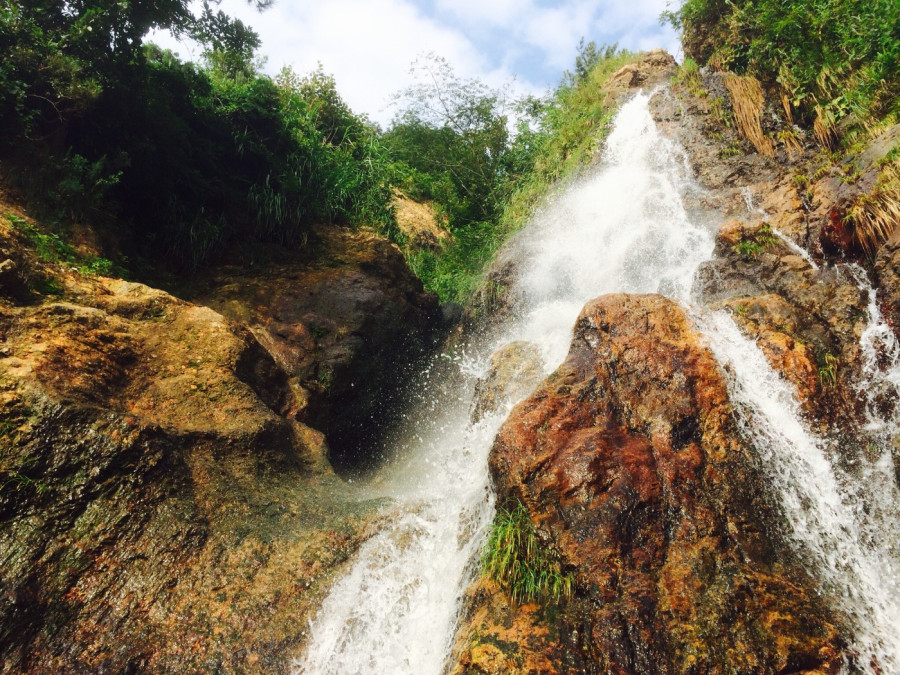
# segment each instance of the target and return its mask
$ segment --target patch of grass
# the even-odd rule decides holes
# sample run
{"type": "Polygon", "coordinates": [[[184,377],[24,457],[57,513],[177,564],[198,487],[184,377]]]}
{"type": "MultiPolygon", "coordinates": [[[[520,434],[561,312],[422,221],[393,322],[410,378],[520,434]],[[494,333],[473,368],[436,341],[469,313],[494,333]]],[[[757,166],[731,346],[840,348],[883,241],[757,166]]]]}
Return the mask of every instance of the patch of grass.
{"type": "Polygon", "coordinates": [[[745,154],[739,141],[735,140],[719,151],[719,155],[721,159],[727,159],[731,157],[739,156],[745,154]]]}
{"type": "Polygon", "coordinates": [[[702,87],[702,79],[699,70],[699,66],[694,59],[687,57],[677,71],[672,80],[674,84],[682,86],[692,95],[699,98],[705,97],[708,93],[702,87]]]}
{"type": "Polygon", "coordinates": [[[558,603],[571,597],[574,589],[574,575],[563,572],[558,554],[542,545],[537,536],[537,532],[525,507],[519,502],[511,509],[500,509],[495,518],[492,531],[482,555],[483,573],[501,585],[515,602],[529,602],[558,603]]]}
{"type": "Polygon", "coordinates": [[[11,222],[13,229],[23,235],[24,237],[34,249],[38,257],[49,262],[57,262],[74,263],[77,257],[76,251],[55,232],[46,233],[41,231],[33,224],[14,214],[7,214],[6,218],[11,222]]]}
{"type": "Polygon", "coordinates": [[[822,357],[818,364],[818,372],[820,381],[823,386],[827,388],[834,388],[837,384],[837,380],[839,361],[838,357],[830,353],[825,353],[822,357]]]}
{"type": "Polygon", "coordinates": [[[900,33],[895,29],[900,23],[900,5],[894,0],[870,0],[866,2],[839,0],[753,0],[683,0],[675,11],[664,12],[663,17],[682,31],[682,42],[686,56],[712,67],[754,77],[781,93],[789,119],[795,114],[801,124],[813,123],[816,137],[824,147],[834,147],[840,122],[847,117],[863,120],[897,112],[900,108],[900,33]]]}
{"type": "Polygon", "coordinates": [[[737,251],[743,256],[754,256],[759,252],[763,250],[763,246],[752,240],[745,239],[739,242],[736,247],[737,251]]]}
{"type": "Polygon", "coordinates": [[[733,110],[726,106],[726,102],[724,98],[720,97],[716,97],[708,100],[709,109],[710,113],[717,122],[723,126],[729,128],[733,127],[735,122],[733,110]]]}
{"type": "MultiPolygon", "coordinates": [[[[26,219],[12,213],[7,213],[5,217],[12,224],[12,229],[22,235],[40,259],[46,262],[67,264],[85,275],[92,276],[96,275],[126,277],[127,273],[121,264],[102,257],[81,254],[56,232],[44,232],[26,219]]],[[[44,294],[48,293],[35,288],[44,294]]],[[[54,290],[49,294],[57,294],[54,290]]]]}
{"type": "Polygon", "coordinates": [[[792,176],[792,183],[798,190],[802,190],[808,187],[809,183],[809,178],[805,174],[799,173],[792,176]]]}
{"type": "Polygon", "coordinates": [[[894,162],[883,167],[875,187],[871,193],[859,195],[845,213],[844,223],[852,227],[854,241],[869,258],[873,258],[879,248],[893,233],[900,221],[900,162],[894,162]]]}

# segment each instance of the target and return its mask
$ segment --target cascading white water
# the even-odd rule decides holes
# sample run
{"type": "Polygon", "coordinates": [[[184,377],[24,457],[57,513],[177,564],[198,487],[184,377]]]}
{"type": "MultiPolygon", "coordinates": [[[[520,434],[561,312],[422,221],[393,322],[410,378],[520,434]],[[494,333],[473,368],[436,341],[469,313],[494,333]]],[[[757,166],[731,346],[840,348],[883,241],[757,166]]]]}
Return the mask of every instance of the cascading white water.
{"type": "Polygon", "coordinates": [[[513,340],[528,340],[539,346],[548,372],[564,358],[576,317],[586,301],[607,292],[660,292],[687,300],[695,267],[712,253],[711,233],[689,222],[679,195],[688,176],[680,149],[659,134],[649,112],[649,96],[640,94],[621,108],[607,142],[606,160],[598,170],[560,195],[531,224],[520,253],[522,275],[514,295],[520,299],[517,313],[499,337],[462,365],[463,373],[449,396],[443,383],[431,383],[435,390],[421,392],[422,404],[408,414],[409,422],[397,458],[368,493],[381,487],[392,500],[386,511],[383,528],[362,545],[349,573],[337,582],[310,627],[311,639],[305,658],[296,665],[297,672],[309,674],[402,673],[440,673],[451,649],[461,595],[470,580],[494,510],[486,461],[492,439],[509,406],[474,425],[468,422],[473,386],[495,348],[513,340]]]}
{"type": "Polygon", "coordinates": [[[715,357],[729,372],[730,397],[738,413],[738,419],[756,449],[760,465],[780,503],[791,534],[807,566],[821,586],[829,601],[847,618],[854,634],[858,668],[871,673],[900,673],[900,562],[892,549],[896,524],[883,517],[885,507],[896,514],[896,488],[892,479],[874,484],[865,482],[883,471],[876,466],[851,477],[835,467],[830,459],[839,449],[830,447],[828,439],[815,436],[804,422],[795,390],[770,367],[758,345],[743,335],[725,311],[698,318],[715,357]],[[873,518],[873,508],[883,514],[873,518]]]}
{"type": "MultiPolygon", "coordinates": [[[[649,113],[649,96],[641,94],[621,108],[607,143],[606,159],[599,169],[564,192],[536,217],[520,241],[521,276],[513,293],[519,303],[509,324],[473,355],[457,358],[454,379],[423,377],[419,405],[410,409],[390,465],[362,490],[362,497],[389,497],[378,531],[362,545],[347,575],[337,581],[311,625],[308,650],[295,669],[297,673],[349,675],[360,673],[441,673],[451,649],[462,593],[477,568],[477,557],[494,512],[486,460],[494,434],[514,401],[474,425],[469,421],[474,383],[486,371],[490,354],[509,340],[527,340],[539,346],[548,372],[564,358],[575,319],[586,301],[607,292],[658,292],[687,302],[695,268],[713,252],[711,232],[690,222],[680,199],[690,183],[683,154],[674,144],[660,136],[649,113]]],[[[900,393],[900,350],[870,296],[869,327],[860,340],[866,366],[860,389],[869,417],[869,435],[878,456],[854,476],[835,465],[835,440],[815,436],[805,424],[793,388],[771,369],[757,346],[741,334],[727,313],[695,314],[698,327],[707,334],[713,352],[730,374],[730,390],[740,424],[756,449],[800,553],[824,591],[853,628],[859,668],[900,673],[900,599],[898,559],[893,542],[899,542],[896,485],[890,477],[889,445],[899,426],[885,419],[885,396],[894,401],[900,393]]]]}

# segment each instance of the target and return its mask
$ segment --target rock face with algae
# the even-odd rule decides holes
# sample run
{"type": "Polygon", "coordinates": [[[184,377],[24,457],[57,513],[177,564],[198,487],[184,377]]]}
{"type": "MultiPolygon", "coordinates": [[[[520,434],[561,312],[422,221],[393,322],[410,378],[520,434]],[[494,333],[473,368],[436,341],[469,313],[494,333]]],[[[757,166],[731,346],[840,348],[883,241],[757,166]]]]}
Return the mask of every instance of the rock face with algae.
{"type": "MultiPolygon", "coordinates": [[[[332,578],[361,542],[379,504],[361,499],[331,470],[326,435],[314,427],[302,374],[333,366],[335,402],[360,359],[373,368],[402,363],[402,352],[379,353],[394,331],[395,346],[407,339],[426,348],[434,301],[408,282],[410,297],[389,273],[400,257],[359,240],[367,235],[335,233],[334,257],[324,270],[307,270],[297,287],[288,276],[260,275],[249,289],[262,298],[244,324],[144,285],[80,274],[34,257],[10,229],[0,230],[0,254],[16,263],[4,279],[0,318],[0,673],[197,672],[285,673],[306,641],[307,617],[315,611],[332,578]],[[327,344],[291,358],[292,337],[309,330],[308,315],[328,320],[327,344]],[[360,290],[345,303],[328,308],[328,298],[349,285],[360,290]],[[289,301],[302,295],[297,304],[316,307],[298,318],[289,301]],[[354,334],[337,334],[341,326],[351,326],[354,334]]],[[[402,269],[393,275],[416,280],[402,269]]],[[[359,417],[366,401],[356,399],[359,417]]]]}

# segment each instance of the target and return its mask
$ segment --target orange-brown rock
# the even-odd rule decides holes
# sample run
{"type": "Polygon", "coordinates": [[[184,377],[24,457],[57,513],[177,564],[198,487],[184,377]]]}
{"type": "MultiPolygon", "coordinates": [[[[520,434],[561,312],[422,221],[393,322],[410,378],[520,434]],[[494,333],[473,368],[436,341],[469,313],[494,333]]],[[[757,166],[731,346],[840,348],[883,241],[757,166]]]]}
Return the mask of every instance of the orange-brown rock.
{"type": "MultiPolygon", "coordinates": [[[[565,645],[570,664],[553,666],[565,672],[630,673],[836,673],[840,669],[843,640],[824,609],[794,569],[771,526],[773,519],[749,450],[739,438],[722,373],[679,306],[660,296],[611,295],[589,303],[581,313],[567,360],[531,397],[518,406],[499,432],[490,456],[491,470],[501,502],[522,501],[548,544],[558,550],[565,569],[575,574],[576,596],[555,613],[545,654],[558,653],[552,642],[558,639],[565,645]]],[[[473,634],[463,653],[474,654],[478,646],[492,641],[489,629],[473,634]]],[[[516,659],[516,644],[501,648],[507,659],[516,659]]]]}
{"type": "Polygon", "coordinates": [[[557,634],[552,634],[553,625],[544,608],[538,602],[519,605],[511,604],[502,589],[490,579],[481,579],[468,590],[464,603],[469,613],[464,617],[464,628],[457,637],[456,651],[453,656],[454,666],[449,675],[524,675],[530,673],[553,675],[567,671],[568,652],[557,634]]]}
{"type": "Polygon", "coordinates": [[[857,404],[853,376],[860,362],[859,339],[867,320],[865,293],[845,276],[832,269],[816,270],[778,238],[763,229],[765,224],[728,221],[717,232],[714,258],[700,266],[694,282],[694,292],[699,300],[715,309],[729,306],[742,330],[758,342],[773,367],[797,386],[799,395],[807,410],[821,418],[853,417],[857,404]],[[840,372],[835,381],[823,381],[818,372],[834,359],[840,372]],[[741,241],[764,244],[742,250],[741,241]]]}
{"type": "Polygon", "coordinates": [[[212,311],[140,284],[89,276],[33,258],[0,222],[0,253],[14,256],[24,279],[53,291],[52,296],[31,290],[23,303],[0,299],[0,673],[209,672],[286,673],[306,639],[306,619],[317,607],[337,569],[356,549],[376,506],[359,500],[327,467],[324,435],[297,420],[302,404],[284,371],[250,331],[212,311]]]}

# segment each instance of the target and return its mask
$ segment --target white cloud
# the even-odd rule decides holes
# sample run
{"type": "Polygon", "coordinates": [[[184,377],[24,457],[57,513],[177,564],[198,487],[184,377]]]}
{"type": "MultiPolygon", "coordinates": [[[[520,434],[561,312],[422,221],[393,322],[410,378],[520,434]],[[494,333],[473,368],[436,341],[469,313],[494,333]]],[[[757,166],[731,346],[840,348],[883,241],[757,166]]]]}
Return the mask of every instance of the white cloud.
{"type": "Polygon", "coordinates": [[[534,3],[530,0],[437,0],[436,5],[439,12],[454,16],[461,21],[470,26],[476,26],[480,24],[487,24],[487,27],[501,27],[506,31],[523,17],[534,11],[534,3]]]}
{"type": "MultiPolygon", "coordinates": [[[[270,74],[289,64],[299,73],[309,72],[319,63],[336,78],[339,91],[355,111],[365,112],[383,124],[393,116],[386,106],[392,94],[410,84],[409,67],[418,56],[431,51],[444,57],[461,76],[478,78],[495,87],[504,84],[517,69],[518,89],[533,93],[557,82],[562,70],[572,65],[578,40],[582,37],[634,49],[662,46],[671,49],[678,45],[671,31],[660,27],[656,20],[668,0],[600,0],[559,0],[554,3],[538,0],[319,0],[277,0],[270,9],[259,14],[243,0],[223,0],[220,9],[252,26],[263,39],[262,53],[268,58],[266,69],[270,74]]],[[[173,48],[186,58],[197,57],[199,49],[186,44],[176,45],[169,39],[155,35],[153,39],[173,48]]]]}

